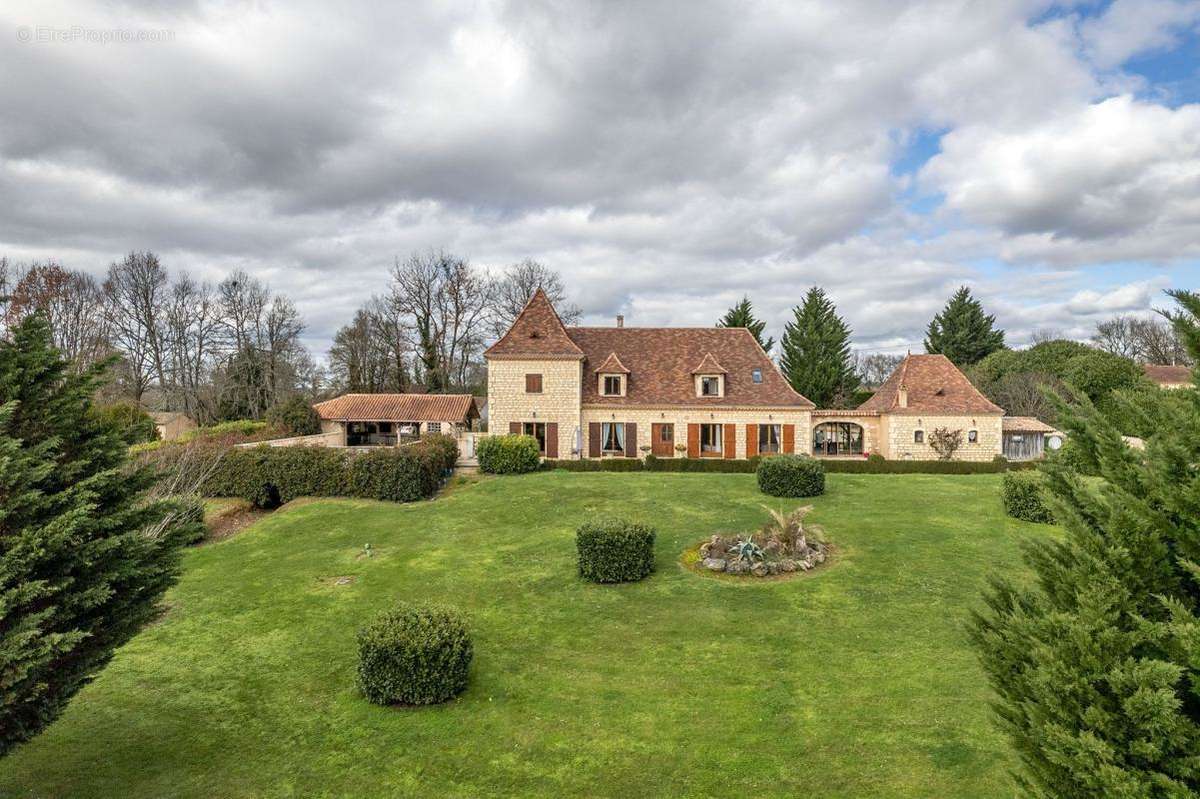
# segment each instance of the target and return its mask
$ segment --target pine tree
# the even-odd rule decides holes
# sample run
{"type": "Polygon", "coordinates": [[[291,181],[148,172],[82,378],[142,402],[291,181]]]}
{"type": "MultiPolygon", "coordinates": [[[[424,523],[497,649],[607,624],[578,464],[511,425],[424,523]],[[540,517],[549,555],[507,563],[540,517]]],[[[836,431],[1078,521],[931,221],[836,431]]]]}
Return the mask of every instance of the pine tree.
{"type": "Polygon", "coordinates": [[[846,399],[858,388],[859,381],[850,352],[850,329],[837,314],[835,307],[820,287],[813,287],[806,295],[802,305],[794,309],[794,319],[786,325],[781,342],[781,368],[784,375],[794,389],[821,407],[846,399]]]}
{"type": "Polygon", "coordinates": [[[1004,348],[1004,332],[994,328],[994,316],[985,314],[980,302],[972,297],[968,288],[962,285],[929,324],[924,345],[927,353],[942,354],[961,368],[975,364],[991,353],[1004,348]]]}
{"type": "MultiPolygon", "coordinates": [[[[1155,410],[1159,420],[1143,454],[1126,446],[1115,426],[1082,394],[1059,404],[1060,421],[1085,468],[1096,468],[1104,482],[1086,481],[1069,459],[1055,459],[1046,466],[1046,494],[1063,536],[1042,536],[1026,544],[1024,557],[1037,579],[1027,588],[996,577],[985,597],[987,609],[972,618],[971,635],[997,697],[996,712],[1024,764],[1019,778],[1028,794],[1051,797],[1133,796],[1152,797],[1196,796],[1200,788],[1200,519],[1200,391],[1176,392],[1155,410]]],[[[1200,296],[1187,292],[1171,292],[1185,312],[1172,316],[1175,328],[1193,356],[1200,355],[1200,296]]]]}
{"type": "Polygon", "coordinates": [[[751,302],[745,295],[736,305],[729,309],[716,326],[728,328],[744,327],[748,329],[765,352],[769,353],[774,345],[774,338],[769,338],[764,342],[762,335],[766,325],[765,321],[758,320],[754,315],[751,302]]]}
{"type": "Polygon", "coordinates": [[[103,667],[115,651],[155,615],[158,599],[175,578],[180,542],[196,532],[197,520],[173,504],[146,500],[150,474],[129,467],[127,449],[117,430],[89,409],[104,365],[73,375],[68,363],[52,346],[49,326],[41,315],[33,315],[11,330],[11,339],[0,344],[0,492],[4,496],[0,519],[0,755],[36,734],[59,715],[72,696],[103,667]]]}

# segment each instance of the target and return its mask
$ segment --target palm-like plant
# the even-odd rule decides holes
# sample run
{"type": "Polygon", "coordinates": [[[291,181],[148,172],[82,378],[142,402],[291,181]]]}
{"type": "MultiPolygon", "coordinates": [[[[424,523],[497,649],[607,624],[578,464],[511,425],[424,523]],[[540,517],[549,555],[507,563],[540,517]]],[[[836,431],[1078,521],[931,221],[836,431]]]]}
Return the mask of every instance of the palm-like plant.
{"type": "Polygon", "coordinates": [[[826,541],[824,530],[821,526],[813,524],[805,526],[804,519],[813,509],[812,505],[800,506],[787,513],[762,505],[771,517],[770,521],[763,526],[762,533],[767,539],[776,538],[788,552],[800,551],[808,546],[808,540],[824,545],[826,541]]]}

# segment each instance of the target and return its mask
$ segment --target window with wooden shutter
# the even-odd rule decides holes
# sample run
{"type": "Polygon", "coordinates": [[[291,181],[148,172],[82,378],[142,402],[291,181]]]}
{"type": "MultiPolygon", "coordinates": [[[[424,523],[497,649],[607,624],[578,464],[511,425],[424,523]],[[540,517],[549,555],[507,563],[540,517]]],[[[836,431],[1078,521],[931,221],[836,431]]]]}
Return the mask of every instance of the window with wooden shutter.
{"type": "Polygon", "coordinates": [[[795,450],[795,425],[788,424],[783,426],[783,452],[786,454],[794,454],[795,450]]]}
{"type": "Polygon", "coordinates": [[[758,443],[758,432],[759,426],[755,424],[748,424],[745,426],[746,432],[746,457],[748,458],[758,453],[759,448],[758,443]]]}
{"type": "Polygon", "coordinates": [[[601,425],[597,422],[591,422],[588,428],[588,457],[597,458],[601,456],[601,425]]]}
{"type": "Polygon", "coordinates": [[[525,389],[526,393],[542,393],[543,387],[543,376],[539,373],[530,373],[525,375],[525,389]]]}

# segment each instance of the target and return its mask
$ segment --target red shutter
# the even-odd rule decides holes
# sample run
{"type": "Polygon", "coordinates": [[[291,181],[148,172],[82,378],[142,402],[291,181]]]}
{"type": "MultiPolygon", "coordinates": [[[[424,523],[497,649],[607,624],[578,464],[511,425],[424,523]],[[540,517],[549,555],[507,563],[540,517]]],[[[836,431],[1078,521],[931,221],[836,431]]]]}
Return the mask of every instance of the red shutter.
{"type": "Polygon", "coordinates": [[[793,454],[795,450],[795,425],[786,424],[782,426],[782,449],[785,454],[793,454]]]}
{"type": "Polygon", "coordinates": [[[758,424],[746,424],[746,457],[748,458],[758,454],[758,424]]]}
{"type": "Polygon", "coordinates": [[[522,431],[522,422],[509,422],[509,434],[520,434],[522,431]]]}
{"type": "Polygon", "coordinates": [[[628,422],[625,425],[625,457],[638,457],[637,427],[636,423],[628,422]]]}
{"type": "Polygon", "coordinates": [[[687,431],[688,438],[687,443],[687,456],[690,458],[698,458],[700,455],[700,441],[699,424],[687,424],[687,431]]]}
{"type": "Polygon", "coordinates": [[[558,426],[557,423],[550,422],[546,424],[546,458],[557,459],[559,455],[558,426]]]}
{"type": "Polygon", "coordinates": [[[600,423],[589,423],[588,437],[589,447],[588,453],[589,457],[596,458],[600,457],[601,453],[601,427],[600,423]]]}
{"type": "Polygon", "coordinates": [[[732,459],[736,458],[736,424],[723,424],[723,431],[724,436],[723,457],[726,459],[732,459]]]}

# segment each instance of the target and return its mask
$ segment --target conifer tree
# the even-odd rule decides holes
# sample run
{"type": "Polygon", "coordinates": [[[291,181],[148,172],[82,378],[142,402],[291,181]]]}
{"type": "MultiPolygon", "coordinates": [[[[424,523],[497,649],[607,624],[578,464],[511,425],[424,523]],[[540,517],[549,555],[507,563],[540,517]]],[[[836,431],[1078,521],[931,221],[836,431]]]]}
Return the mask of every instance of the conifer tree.
{"type": "Polygon", "coordinates": [[[754,315],[751,302],[745,295],[736,305],[729,309],[722,319],[718,321],[717,326],[728,328],[743,327],[748,329],[765,352],[769,353],[774,345],[774,337],[770,337],[763,341],[762,334],[766,324],[765,321],[758,320],[754,315]]]}
{"type": "MultiPolygon", "coordinates": [[[[1023,764],[1019,779],[1029,795],[1052,797],[1128,796],[1153,797],[1196,796],[1200,788],[1200,519],[1200,391],[1181,391],[1156,406],[1157,423],[1143,453],[1126,446],[1115,426],[1082,394],[1059,404],[1060,420],[1079,458],[1053,460],[1046,467],[1047,497],[1063,535],[1042,535],[1025,544],[1025,560],[1037,578],[1029,587],[996,577],[985,597],[987,609],[973,616],[970,633],[997,697],[995,709],[1023,764]],[[1076,470],[1095,467],[1103,482],[1088,481],[1076,470]]],[[[1171,316],[1175,329],[1194,357],[1200,355],[1200,296],[1187,292],[1171,292],[1184,311],[1171,316]]]]}
{"type": "Polygon", "coordinates": [[[924,345],[927,353],[942,354],[961,368],[975,364],[991,353],[1004,348],[1004,332],[994,328],[994,316],[985,314],[980,302],[972,297],[968,288],[962,285],[955,293],[940,313],[935,316],[928,326],[924,345]]]}
{"type": "Polygon", "coordinates": [[[792,387],[820,407],[847,400],[860,384],[850,351],[850,329],[837,314],[835,306],[820,287],[813,287],[806,295],[803,303],[793,310],[794,319],[786,325],[781,342],[781,370],[792,387]]]}
{"type": "Polygon", "coordinates": [[[113,425],[89,409],[104,365],[77,375],[51,343],[50,327],[38,313],[21,322],[0,345],[0,543],[0,755],[39,732],[59,715],[70,698],[107,663],[116,647],[127,641],[154,616],[159,598],[175,577],[180,541],[195,533],[199,521],[174,504],[145,499],[150,474],[129,467],[126,445],[113,425]]]}

